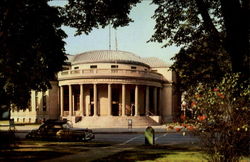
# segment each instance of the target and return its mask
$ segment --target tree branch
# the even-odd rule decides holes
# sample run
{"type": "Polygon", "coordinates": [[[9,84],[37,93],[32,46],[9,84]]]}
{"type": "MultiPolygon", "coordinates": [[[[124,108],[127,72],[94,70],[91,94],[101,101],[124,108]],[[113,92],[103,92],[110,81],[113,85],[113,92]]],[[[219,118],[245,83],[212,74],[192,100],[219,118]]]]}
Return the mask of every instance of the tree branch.
{"type": "Polygon", "coordinates": [[[216,41],[220,41],[219,33],[217,29],[216,29],[208,12],[208,8],[204,1],[205,0],[195,0],[198,10],[201,15],[204,22],[205,28],[206,26],[207,32],[208,32],[214,37],[216,41]]]}

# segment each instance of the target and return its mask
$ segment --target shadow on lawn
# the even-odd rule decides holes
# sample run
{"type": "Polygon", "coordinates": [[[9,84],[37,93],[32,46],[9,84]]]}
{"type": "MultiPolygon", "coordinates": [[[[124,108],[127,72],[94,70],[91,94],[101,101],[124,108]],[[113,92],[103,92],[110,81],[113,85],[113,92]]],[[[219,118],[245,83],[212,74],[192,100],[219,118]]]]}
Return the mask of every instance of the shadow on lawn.
{"type": "MultiPolygon", "coordinates": [[[[104,147],[113,146],[111,144],[101,143],[85,143],[81,144],[74,144],[71,146],[78,147],[104,147]]],[[[58,146],[58,144],[46,144],[45,146],[51,147],[56,146],[58,146]]],[[[65,143],[67,144],[60,144],[61,147],[68,147],[69,145],[69,143],[65,143]]]]}
{"type": "Polygon", "coordinates": [[[19,162],[36,161],[47,160],[60,157],[63,156],[69,155],[80,152],[87,152],[89,149],[86,148],[84,143],[82,144],[71,142],[66,143],[60,142],[41,141],[23,140],[21,141],[17,141],[18,144],[14,147],[0,147],[0,162],[2,161],[11,162],[19,162]]]}
{"type": "Polygon", "coordinates": [[[6,152],[1,152],[1,154],[0,161],[13,162],[21,162],[34,161],[47,160],[53,158],[59,157],[71,154],[72,153],[65,152],[47,151],[10,151],[6,152]]]}
{"type": "Polygon", "coordinates": [[[14,147],[1,147],[2,145],[0,144],[0,162],[2,161],[13,162],[21,162],[38,161],[47,160],[64,156],[78,153],[83,152],[87,152],[92,147],[94,148],[111,146],[112,145],[106,143],[84,142],[64,142],[48,141],[42,140],[44,141],[32,140],[17,140],[17,145],[14,147]]]}
{"type": "Polygon", "coordinates": [[[102,159],[95,160],[94,162],[100,162],[109,161],[113,162],[120,161],[131,161],[129,162],[148,160],[152,160],[152,161],[166,156],[171,154],[172,155],[177,155],[177,153],[178,151],[191,152],[195,150],[198,151],[200,151],[195,148],[182,147],[174,146],[157,146],[159,145],[151,146],[147,146],[143,145],[145,146],[139,146],[132,150],[127,151],[123,151],[110,156],[106,157],[102,159]]]}

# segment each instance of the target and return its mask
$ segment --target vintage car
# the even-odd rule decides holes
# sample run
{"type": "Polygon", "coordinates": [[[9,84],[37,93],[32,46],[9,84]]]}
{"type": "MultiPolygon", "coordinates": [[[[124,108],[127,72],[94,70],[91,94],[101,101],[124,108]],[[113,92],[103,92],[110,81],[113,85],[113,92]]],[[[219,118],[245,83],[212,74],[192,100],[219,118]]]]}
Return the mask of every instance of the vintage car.
{"type": "Polygon", "coordinates": [[[40,129],[34,130],[33,130],[26,135],[26,138],[31,139],[38,139],[64,141],[87,141],[91,140],[95,138],[95,136],[92,131],[93,130],[87,129],[77,128],[73,128],[71,124],[66,120],[48,120],[45,122],[38,128],[40,129]]]}

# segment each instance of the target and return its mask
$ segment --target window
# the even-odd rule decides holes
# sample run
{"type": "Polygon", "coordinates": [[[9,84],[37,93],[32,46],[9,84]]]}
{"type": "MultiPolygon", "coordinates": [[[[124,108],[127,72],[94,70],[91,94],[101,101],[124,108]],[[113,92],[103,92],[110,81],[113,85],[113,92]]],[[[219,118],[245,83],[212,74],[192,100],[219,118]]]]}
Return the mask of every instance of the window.
{"type": "Polygon", "coordinates": [[[132,71],[133,70],[137,69],[137,67],[133,66],[131,66],[132,71]]]}
{"type": "Polygon", "coordinates": [[[74,67],[74,69],[79,69],[79,67],[74,67]]]}
{"type": "Polygon", "coordinates": [[[23,123],[25,123],[25,118],[23,118],[23,123]]]}
{"type": "Polygon", "coordinates": [[[111,65],[111,68],[118,68],[118,65],[111,65]]]}
{"type": "Polygon", "coordinates": [[[68,123],[66,123],[61,126],[64,128],[74,128],[68,123]]]}
{"type": "Polygon", "coordinates": [[[43,111],[46,111],[47,108],[46,95],[43,91],[43,111]]]}
{"type": "Polygon", "coordinates": [[[111,70],[112,68],[111,72],[114,73],[118,73],[118,69],[117,71],[118,65],[111,65],[111,70]]]}
{"type": "Polygon", "coordinates": [[[90,68],[97,68],[97,65],[90,65],[90,68]]]}
{"type": "Polygon", "coordinates": [[[60,125],[53,125],[52,128],[57,129],[61,129],[63,127],[60,125]]]}
{"type": "Polygon", "coordinates": [[[65,70],[69,70],[70,69],[69,66],[63,66],[63,72],[65,70]]]}

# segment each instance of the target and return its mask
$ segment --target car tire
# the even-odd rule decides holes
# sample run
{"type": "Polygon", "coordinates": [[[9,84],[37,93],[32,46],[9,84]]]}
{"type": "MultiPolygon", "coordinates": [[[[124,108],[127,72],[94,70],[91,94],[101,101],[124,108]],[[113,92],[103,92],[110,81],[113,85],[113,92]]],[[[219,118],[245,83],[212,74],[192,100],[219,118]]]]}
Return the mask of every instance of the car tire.
{"type": "Polygon", "coordinates": [[[79,136],[78,136],[74,139],[78,142],[79,141],[81,141],[81,137],[79,136]]]}
{"type": "Polygon", "coordinates": [[[56,136],[57,141],[60,142],[62,141],[62,137],[60,136],[56,136]]]}

